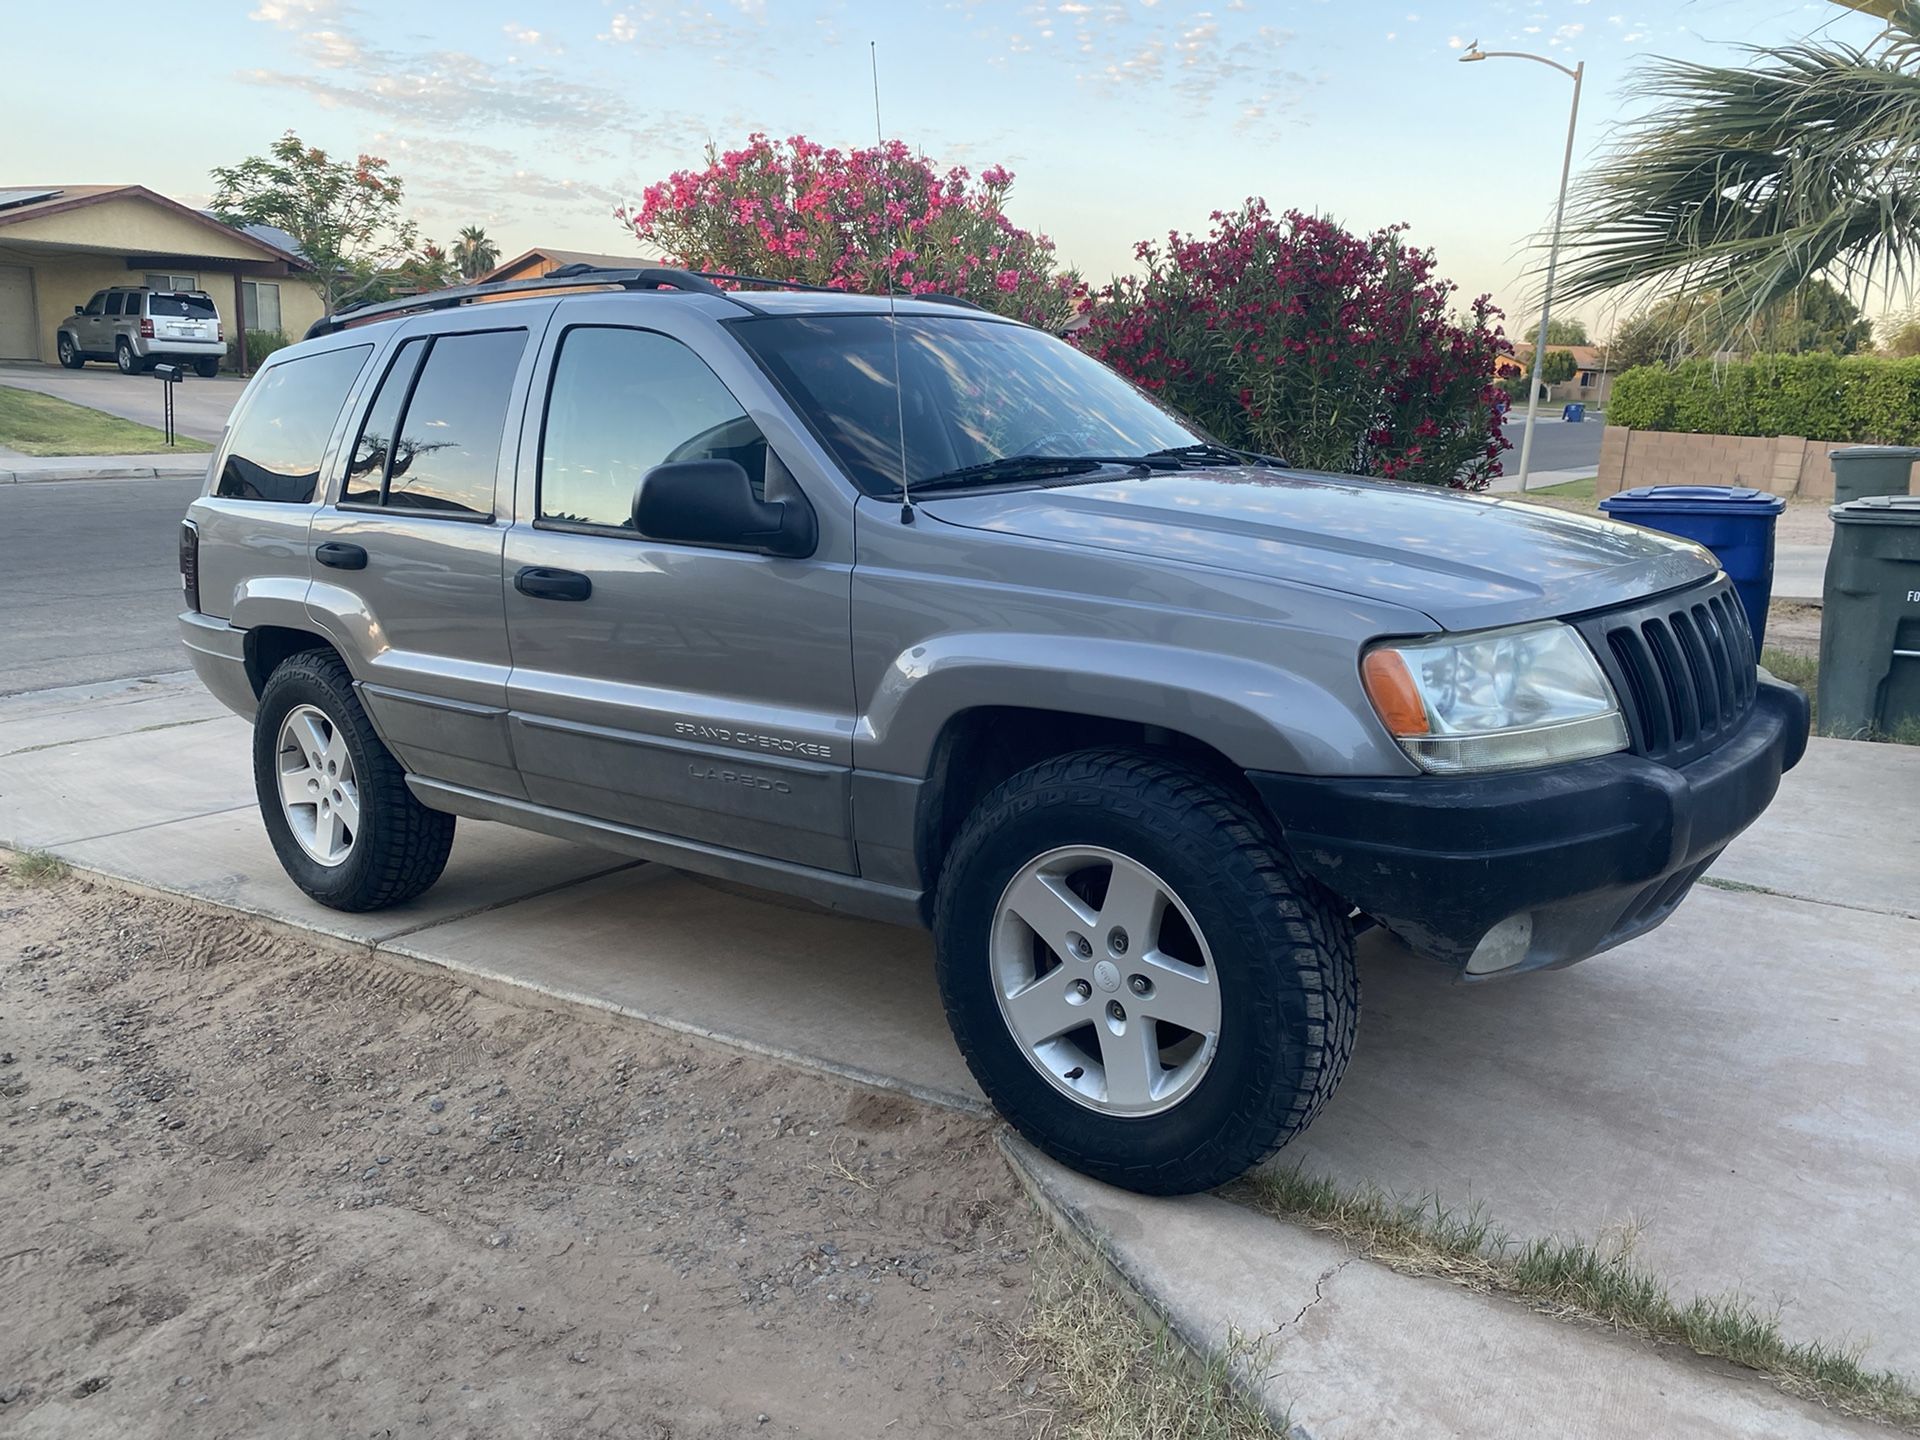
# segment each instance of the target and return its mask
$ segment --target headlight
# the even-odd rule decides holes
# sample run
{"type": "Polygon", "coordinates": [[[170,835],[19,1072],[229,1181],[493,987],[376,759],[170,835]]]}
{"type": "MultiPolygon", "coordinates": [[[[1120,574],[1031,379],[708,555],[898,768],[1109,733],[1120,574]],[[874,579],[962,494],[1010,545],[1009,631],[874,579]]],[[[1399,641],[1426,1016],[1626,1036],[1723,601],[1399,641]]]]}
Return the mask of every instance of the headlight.
{"type": "Polygon", "coordinates": [[[1409,757],[1429,773],[1449,774],[1511,769],[1607,754],[1626,748],[1630,738],[1612,689],[1587,645],[1573,629],[1559,621],[1371,648],[1362,659],[1362,676],[1366,691],[1384,723],[1409,757]]]}

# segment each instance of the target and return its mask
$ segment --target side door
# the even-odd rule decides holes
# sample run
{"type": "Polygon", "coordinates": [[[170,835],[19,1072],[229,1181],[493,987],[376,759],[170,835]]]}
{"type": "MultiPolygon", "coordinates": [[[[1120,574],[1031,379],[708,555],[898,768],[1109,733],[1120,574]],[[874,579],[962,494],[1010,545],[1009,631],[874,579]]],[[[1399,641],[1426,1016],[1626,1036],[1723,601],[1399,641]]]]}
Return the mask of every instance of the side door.
{"type": "Polygon", "coordinates": [[[73,319],[73,326],[81,349],[90,354],[111,354],[112,342],[106,331],[105,313],[109,292],[102,289],[90,297],[82,312],[73,319]]]}
{"type": "Polygon", "coordinates": [[[633,324],[634,300],[618,304],[569,305],[547,341],[542,412],[528,416],[515,518],[504,556],[506,610],[514,663],[509,696],[514,751],[529,800],[645,832],[844,874],[856,873],[849,817],[853,691],[850,655],[851,522],[829,501],[831,487],[764,381],[712,326],[659,306],[657,327],[633,324]],[[635,529],[632,502],[642,475],[667,460],[735,459],[764,492],[811,506],[819,528],[815,552],[804,558],[780,558],[746,549],[655,540],[635,529]]]}
{"type": "Polygon", "coordinates": [[[411,773],[514,798],[523,795],[507,737],[506,701],[509,661],[501,594],[501,546],[510,512],[514,455],[535,346],[525,307],[515,307],[514,322],[463,311],[456,323],[440,317],[407,325],[381,358],[382,374],[358,416],[345,466],[309,527],[314,565],[307,605],[315,621],[338,639],[354,671],[358,692],[383,739],[411,773]]]}

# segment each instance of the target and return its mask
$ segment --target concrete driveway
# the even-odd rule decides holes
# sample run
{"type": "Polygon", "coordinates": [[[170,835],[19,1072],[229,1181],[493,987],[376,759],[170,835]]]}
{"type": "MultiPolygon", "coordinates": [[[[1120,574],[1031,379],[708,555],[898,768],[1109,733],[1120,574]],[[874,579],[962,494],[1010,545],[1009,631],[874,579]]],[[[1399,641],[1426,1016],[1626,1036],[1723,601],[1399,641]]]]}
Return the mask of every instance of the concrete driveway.
{"type": "MultiPolygon", "coordinates": [[[[160,429],[163,424],[164,384],[150,375],[124,376],[111,365],[94,363],[74,372],[49,365],[0,363],[0,385],[34,391],[160,429]]],[[[218,440],[246,382],[225,374],[208,381],[193,375],[176,385],[176,428],[183,434],[211,442],[218,440]]]]}
{"type": "MultiPolygon", "coordinates": [[[[1778,1309],[1789,1338],[1863,1343],[1869,1362],[1920,1373],[1920,1234],[1911,1223],[1920,1181],[1920,898],[1912,883],[1920,871],[1920,749],[1818,740],[1773,807],[1663,929],[1580,967],[1464,989],[1374,931],[1360,945],[1365,1000],[1357,1052],[1341,1093],[1283,1160],[1335,1178],[1477,1205],[1515,1237],[1637,1231],[1638,1253],[1682,1294],[1739,1292],[1778,1309]]],[[[345,916],[310,904],[279,872],[253,806],[247,728],[180,675],[0,699],[0,843],[51,848],[79,864],[458,971],[482,983],[584,1003],[970,1108],[982,1103],[942,1022],[926,937],[496,826],[463,821],[447,877],[421,900],[377,915],[345,916]]]]}

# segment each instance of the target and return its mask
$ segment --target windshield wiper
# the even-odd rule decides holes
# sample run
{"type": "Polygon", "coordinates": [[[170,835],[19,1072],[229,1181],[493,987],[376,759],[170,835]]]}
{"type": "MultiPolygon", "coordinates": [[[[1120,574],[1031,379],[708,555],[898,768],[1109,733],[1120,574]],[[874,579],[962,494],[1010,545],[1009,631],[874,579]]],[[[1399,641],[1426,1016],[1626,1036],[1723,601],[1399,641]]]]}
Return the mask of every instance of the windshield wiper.
{"type": "Polygon", "coordinates": [[[1280,457],[1242,450],[1212,442],[1200,442],[1194,444],[1154,451],[1147,459],[1172,459],[1178,461],[1227,461],[1233,463],[1272,467],[1284,466],[1285,462],[1280,457]]]}
{"type": "Polygon", "coordinates": [[[917,495],[924,490],[1012,481],[1051,479],[1083,474],[1107,467],[1125,467],[1138,470],[1172,469],[1179,467],[1179,458],[1169,453],[1147,456],[1067,456],[1015,455],[963,467],[913,481],[910,489],[917,495]]]}

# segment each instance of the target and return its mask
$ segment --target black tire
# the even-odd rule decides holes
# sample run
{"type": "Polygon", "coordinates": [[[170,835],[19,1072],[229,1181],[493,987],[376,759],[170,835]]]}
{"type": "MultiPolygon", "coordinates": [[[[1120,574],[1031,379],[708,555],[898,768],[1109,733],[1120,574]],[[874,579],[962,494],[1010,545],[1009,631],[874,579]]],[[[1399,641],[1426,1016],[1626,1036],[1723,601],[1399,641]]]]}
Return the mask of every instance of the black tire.
{"type": "Polygon", "coordinates": [[[124,336],[116,340],[115,353],[115,362],[121,373],[128,375],[138,374],[144,368],[143,364],[134,353],[130,343],[124,336]]]}
{"type": "Polygon", "coordinates": [[[263,690],[254,721],[253,758],[257,798],[270,840],[284,870],[300,889],[324,906],[352,913],[377,910],[415,898],[434,884],[447,863],[455,830],[455,818],[422,805],[407,788],[402,767],[378,737],[355,695],[346,665],[330,650],[296,652],[272,672],[263,690]],[[295,837],[280,799],[277,763],[280,729],[290,711],[303,704],[319,709],[344,737],[359,786],[360,825],[346,859],[330,867],[309,856],[295,837]]]}
{"type": "Polygon", "coordinates": [[[1265,1159],[1305,1128],[1335,1090],[1354,1045],[1359,999],[1351,930],[1344,907],[1300,873],[1263,818],[1234,789],[1170,758],[1130,750],[1100,750],[1051,759],[1014,776],[985,797],[966,821],[943,869],[936,905],[937,974],[950,1026],[973,1074],[1002,1115],[1029,1141],[1072,1168],[1124,1188],[1151,1194],[1190,1193],[1224,1184],[1265,1159]],[[1173,1108],[1142,1116],[1108,1115],[1070,1098],[1042,1075],[1003,1017],[988,959],[996,912],[1010,879],[1029,862],[1053,849],[1076,845],[1098,846],[1137,861],[1167,883],[1191,913],[1213,957],[1222,1015],[1217,1047],[1209,1067],[1173,1108]]]}
{"type": "Polygon", "coordinates": [[[58,335],[56,348],[59,362],[66,369],[81,369],[86,362],[86,355],[79,350],[75,337],[63,332],[58,335]]]}
{"type": "Polygon", "coordinates": [[[209,379],[216,378],[219,372],[219,359],[212,357],[206,357],[195,360],[195,372],[200,378],[209,379]]]}

